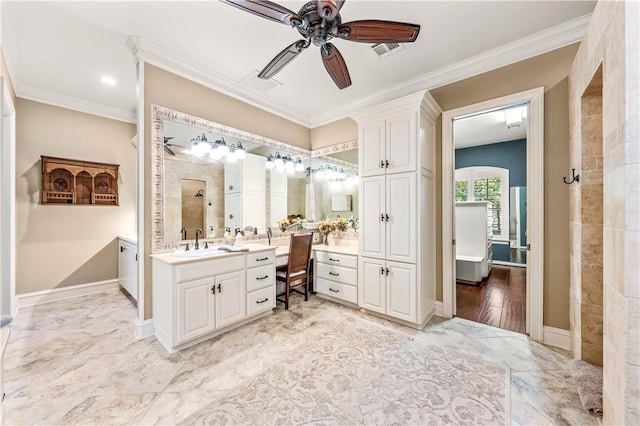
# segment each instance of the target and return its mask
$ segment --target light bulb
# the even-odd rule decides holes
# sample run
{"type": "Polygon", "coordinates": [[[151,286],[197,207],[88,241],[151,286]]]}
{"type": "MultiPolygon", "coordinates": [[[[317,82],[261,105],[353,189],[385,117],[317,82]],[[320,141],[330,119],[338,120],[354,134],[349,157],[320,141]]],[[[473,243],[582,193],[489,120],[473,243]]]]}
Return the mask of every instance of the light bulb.
{"type": "Polygon", "coordinates": [[[280,170],[281,166],[283,169],[284,165],[284,161],[280,155],[280,154],[276,152],[274,162],[277,169],[280,170]]]}
{"type": "Polygon", "coordinates": [[[221,155],[218,149],[212,149],[209,153],[210,158],[216,160],[221,159],[221,155]]]}
{"type": "Polygon", "coordinates": [[[238,145],[236,149],[236,152],[237,158],[241,160],[246,159],[246,151],[241,143],[238,143],[238,145]]]}
{"type": "Polygon", "coordinates": [[[272,169],[276,166],[275,165],[273,161],[273,158],[271,154],[269,154],[265,163],[265,168],[268,169],[272,169]]]}
{"type": "Polygon", "coordinates": [[[304,166],[299,156],[295,164],[295,170],[296,172],[300,172],[304,171],[304,166]]]}

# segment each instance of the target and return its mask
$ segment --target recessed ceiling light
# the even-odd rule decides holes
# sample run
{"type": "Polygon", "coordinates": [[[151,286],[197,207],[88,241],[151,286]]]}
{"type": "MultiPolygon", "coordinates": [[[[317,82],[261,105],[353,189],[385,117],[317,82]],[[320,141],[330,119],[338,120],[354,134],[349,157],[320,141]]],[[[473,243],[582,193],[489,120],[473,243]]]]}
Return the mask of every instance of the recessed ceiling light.
{"type": "Polygon", "coordinates": [[[107,76],[102,76],[101,78],[101,82],[107,85],[113,86],[117,83],[115,79],[111,77],[107,76]]]}

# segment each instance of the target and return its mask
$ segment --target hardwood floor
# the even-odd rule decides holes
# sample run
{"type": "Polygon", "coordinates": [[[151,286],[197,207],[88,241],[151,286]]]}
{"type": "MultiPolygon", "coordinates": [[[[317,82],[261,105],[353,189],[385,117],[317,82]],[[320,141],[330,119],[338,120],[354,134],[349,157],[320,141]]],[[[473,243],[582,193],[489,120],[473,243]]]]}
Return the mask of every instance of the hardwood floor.
{"type": "Polygon", "coordinates": [[[478,286],[457,283],[456,288],[456,304],[457,312],[456,316],[477,322],[525,334],[525,314],[526,268],[494,265],[488,277],[478,286]]]}

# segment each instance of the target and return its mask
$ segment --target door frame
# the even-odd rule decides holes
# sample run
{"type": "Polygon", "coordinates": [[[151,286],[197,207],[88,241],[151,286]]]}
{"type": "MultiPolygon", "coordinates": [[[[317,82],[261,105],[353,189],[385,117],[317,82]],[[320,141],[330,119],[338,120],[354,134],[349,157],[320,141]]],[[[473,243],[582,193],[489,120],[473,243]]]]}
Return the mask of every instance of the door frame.
{"type": "Polygon", "coordinates": [[[538,87],[533,89],[442,112],[442,248],[443,316],[451,318],[455,313],[455,251],[454,190],[454,174],[455,170],[454,159],[453,120],[458,117],[475,114],[489,110],[499,109],[520,104],[528,104],[526,153],[527,159],[527,244],[526,317],[526,331],[533,340],[543,341],[543,293],[544,263],[544,87],[538,87]]]}
{"type": "Polygon", "coordinates": [[[16,152],[15,130],[16,122],[16,109],[12,99],[6,77],[0,77],[0,139],[1,143],[0,154],[0,183],[2,187],[0,203],[0,233],[3,243],[3,250],[0,259],[0,278],[3,284],[2,293],[6,297],[5,291],[8,290],[9,300],[2,300],[3,307],[9,310],[4,313],[15,316],[17,307],[15,302],[16,292],[16,284],[15,280],[16,270],[16,182],[15,174],[16,152]],[[7,290],[4,286],[8,286],[7,290]]]}

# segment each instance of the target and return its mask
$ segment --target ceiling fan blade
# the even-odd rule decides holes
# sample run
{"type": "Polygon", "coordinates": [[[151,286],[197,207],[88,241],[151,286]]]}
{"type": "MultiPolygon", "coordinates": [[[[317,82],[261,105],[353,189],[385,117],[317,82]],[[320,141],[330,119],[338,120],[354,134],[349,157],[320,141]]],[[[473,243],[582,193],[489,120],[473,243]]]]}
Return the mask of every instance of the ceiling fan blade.
{"type": "Polygon", "coordinates": [[[174,156],[176,155],[173,150],[169,148],[169,147],[165,145],[164,147],[164,151],[170,155],[174,156]]]}
{"type": "Polygon", "coordinates": [[[305,40],[300,40],[293,43],[276,55],[258,75],[259,78],[268,79],[277,73],[300,53],[305,48],[309,45],[305,40]]]}
{"type": "Polygon", "coordinates": [[[174,138],[175,137],[170,137],[164,136],[164,143],[166,143],[170,140],[174,138]]]}
{"type": "Polygon", "coordinates": [[[339,89],[343,89],[351,85],[350,75],[343,57],[335,46],[331,43],[326,43],[320,50],[325,68],[339,89]]]}
{"type": "Polygon", "coordinates": [[[346,0],[317,0],[317,9],[321,17],[323,17],[329,20],[333,20],[337,16],[345,1],[346,0]]]}
{"type": "Polygon", "coordinates": [[[420,25],[390,21],[372,20],[360,20],[341,24],[338,28],[338,37],[350,41],[370,43],[385,43],[394,42],[398,43],[411,42],[415,42],[420,30],[420,25]]]}
{"type": "Polygon", "coordinates": [[[259,16],[270,20],[292,26],[297,26],[301,24],[302,20],[299,15],[283,6],[277,4],[270,1],[262,0],[221,0],[222,2],[259,16]]]}

